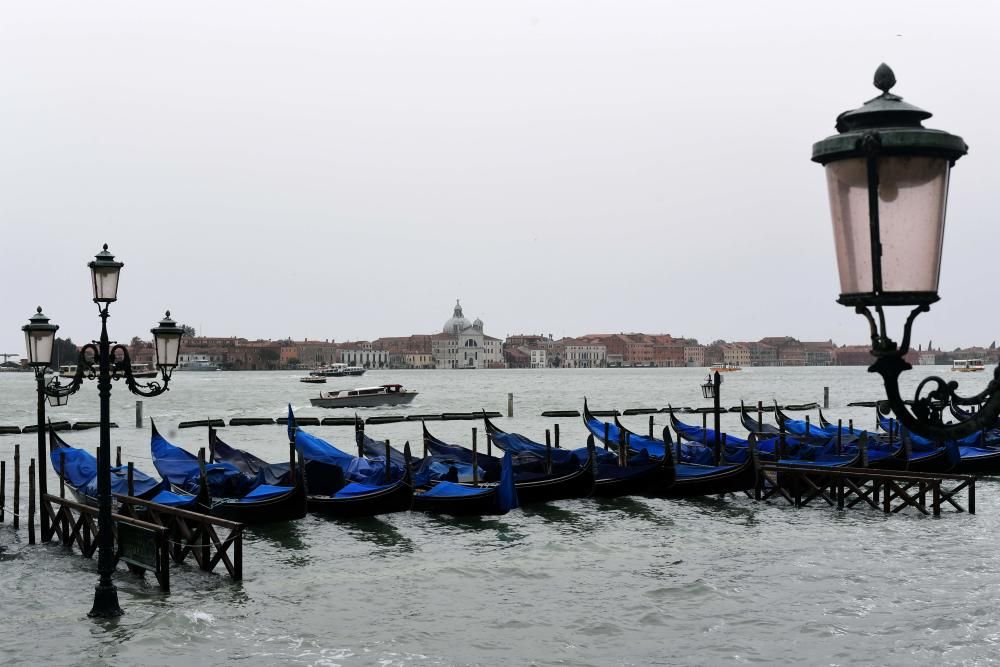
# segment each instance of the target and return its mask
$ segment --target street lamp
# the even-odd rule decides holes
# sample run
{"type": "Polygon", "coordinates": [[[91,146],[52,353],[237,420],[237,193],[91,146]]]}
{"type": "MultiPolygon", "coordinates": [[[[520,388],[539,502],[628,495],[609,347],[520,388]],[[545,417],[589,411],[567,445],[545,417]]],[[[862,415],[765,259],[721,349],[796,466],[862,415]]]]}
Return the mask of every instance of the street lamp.
{"type": "Polygon", "coordinates": [[[838,301],[864,316],[869,323],[874,361],[868,370],[882,375],[890,409],[907,430],[937,440],[960,438],[993,425],[1000,414],[1000,366],[986,389],[974,397],[957,396],[957,383],[930,376],[919,383],[910,411],[899,393],[898,376],[913,367],[904,359],[909,350],[912,325],[916,317],[937,301],[950,169],[969,149],[961,137],[921,125],[933,114],[907,103],[889,90],[897,83],[891,69],[883,63],[875,72],[874,84],[882,94],[837,117],[836,134],[813,144],[812,160],[825,166],[841,289],[838,301]],[[884,307],[911,307],[899,345],[888,336],[884,307]],[[949,406],[982,405],[982,409],[966,420],[945,425],[943,412],[949,406]]]}
{"type": "MultiPolygon", "coordinates": [[[[98,304],[102,326],[100,339],[84,345],[80,350],[76,373],[69,385],[61,385],[55,377],[47,386],[44,382],[44,369],[50,363],[57,325],[51,325],[40,309],[24,328],[28,349],[29,363],[35,371],[39,396],[39,494],[46,494],[46,462],[44,439],[44,396],[54,405],[64,405],[69,396],[79,390],[85,379],[97,379],[100,402],[100,441],[97,458],[99,555],[98,562],[99,580],[90,617],[114,617],[122,614],[112,577],[114,568],[114,545],[111,526],[112,522],[110,435],[110,394],[113,380],[124,379],[131,392],[144,397],[153,397],[166,392],[172,371],[177,366],[182,329],[167,314],[152,331],[157,357],[156,366],[160,370],[162,381],[137,382],[133,375],[127,347],[109,340],[107,326],[110,304],[116,301],[119,275],[124,263],[116,261],[106,245],[90,264],[94,303],[98,304]]],[[[51,538],[43,511],[43,541],[51,538]]]]}

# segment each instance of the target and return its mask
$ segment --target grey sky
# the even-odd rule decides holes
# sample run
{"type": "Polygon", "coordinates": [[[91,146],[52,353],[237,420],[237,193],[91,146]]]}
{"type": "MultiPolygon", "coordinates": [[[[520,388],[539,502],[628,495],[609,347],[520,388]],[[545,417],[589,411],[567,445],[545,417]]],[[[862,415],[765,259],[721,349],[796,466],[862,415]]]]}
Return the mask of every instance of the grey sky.
{"type": "Polygon", "coordinates": [[[436,331],[460,296],[468,317],[483,317],[487,333],[542,332],[563,335],[622,330],[659,331],[711,340],[783,335],[864,343],[865,322],[834,302],[838,287],[822,169],[809,161],[811,143],[833,132],[835,115],[875,95],[871,75],[883,59],[897,71],[896,93],[936,114],[927,125],[961,134],[972,148],[953,173],[941,292],[944,300],[918,322],[915,339],[952,346],[993,341],[1000,321],[992,292],[976,286],[997,279],[994,248],[1000,133],[996,128],[997,11],[989,3],[873,2],[238,2],[9,3],[0,24],[0,218],[3,222],[4,352],[24,352],[20,329],[37,303],[78,343],[98,333],[85,264],[105,240],[126,266],[112,320],[113,338],[148,332],[166,307],[207,335],[350,339],[436,331]]]}

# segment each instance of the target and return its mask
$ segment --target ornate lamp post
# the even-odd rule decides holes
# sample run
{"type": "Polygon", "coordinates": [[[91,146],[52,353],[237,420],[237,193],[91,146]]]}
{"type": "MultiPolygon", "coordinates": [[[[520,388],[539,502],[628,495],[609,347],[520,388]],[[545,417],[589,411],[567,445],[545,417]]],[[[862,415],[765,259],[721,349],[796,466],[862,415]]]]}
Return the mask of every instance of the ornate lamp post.
{"type": "Polygon", "coordinates": [[[1000,366],[984,392],[964,398],[956,394],[957,383],[930,376],[919,384],[910,410],[899,393],[899,374],[912,368],[904,358],[910,347],[911,329],[915,318],[937,300],[950,169],[969,149],[960,137],[921,125],[933,114],[907,103],[889,90],[897,83],[891,69],[883,63],[875,72],[874,84],[883,94],[837,117],[837,134],[813,144],[812,160],[825,166],[841,288],[839,303],[853,308],[868,320],[875,362],[868,369],[883,376],[889,406],[901,424],[910,431],[937,440],[960,438],[995,424],[1000,411],[1000,366]],[[899,345],[891,339],[886,329],[885,307],[911,307],[899,345]],[[981,404],[982,409],[963,422],[944,424],[943,411],[949,404],[955,407],[981,404]]]}
{"type": "MultiPolygon", "coordinates": [[[[98,569],[100,577],[90,617],[114,617],[122,614],[112,577],[114,568],[114,548],[111,524],[110,394],[113,380],[124,379],[130,391],[147,398],[166,392],[172,372],[177,365],[182,329],[167,314],[152,331],[156,349],[156,364],[163,381],[137,382],[132,373],[130,357],[126,347],[109,340],[107,326],[110,304],[116,301],[119,276],[122,265],[105,247],[88,265],[92,272],[93,299],[98,305],[102,326],[100,339],[81,347],[76,375],[68,385],[61,385],[54,379],[48,386],[43,382],[44,369],[50,362],[57,326],[52,324],[39,310],[23,329],[26,335],[29,362],[35,370],[40,392],[39,407],[43,411],[41,395],[46,395],[58,403],[79,390],[85,379],[97,379],[100,399],[100,442],[98,452],[98,519],[99,541],[98,569]]],[[[45,480],[45,459],[44,442],[40,435],[39,446],[40,479],[45,480]]],[[[45,484],[42,480],[39,489],[44,494],[45,484]]]]}

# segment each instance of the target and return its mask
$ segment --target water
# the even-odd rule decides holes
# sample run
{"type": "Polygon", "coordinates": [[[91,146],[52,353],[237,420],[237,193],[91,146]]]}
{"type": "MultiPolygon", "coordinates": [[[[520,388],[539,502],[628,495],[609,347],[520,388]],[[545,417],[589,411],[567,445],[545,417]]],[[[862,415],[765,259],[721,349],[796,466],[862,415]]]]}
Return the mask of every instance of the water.
{"type": "MultiPolygon", "coordinates": [[[[949,514],[941,519],[768,505],[740,497],[675,501],[642,499],[574,500],[524,508],[502,517],[463,520],[406,513],[344,523],[312,516],[284,525],[246,531],[243,583],[176,565],[169,596],[123,571],[115,576],[125,616],[113,621],[88,620],[97,564],[54,546],[27,547],[25,530],[15,537],[8,524],[0,525],[0,616],[4,619],[0,664],[147,664],[482,665],[991,664],[1000,636],[995,598],[1000,586],[1000,486],[989,480],[980,485],[978,516],[949,514]]],[[[364,384],[395,380],[422,393],[410,407],[366,410],[362,414],[488,410],[505,412],[507,391],[515,393],[516,418],[498,420],[502,428],[541,438],[554,421],[537,416],[544,409],[580,409],[585,394],[595,409],[706,404],[699,395],[704,369],[573,370],[569,371],[388,371],[367,373],[364,384]]],[[[288,401],[301,416],[343,414],[307,406],[320,387],[301,384],[292,373],[178,373],[167,395],[145,401],[146,412],[174,442],[193,451],[206,442],[204,429],[175,430],[186,419],[282,415],[288,401]]],[[[860,368],[753,368],[724,377],[723,405],[775,399],[782,403],[821,401],[823,385],[832,388],[828,416],[872,427],[872,410],[845,408],[847,402],[881,397],[880,381],[860,368]]],[[[112,398],[113,440],[137,466],[150,472],[147,430],[134,429],[134,397],[118,382],[112,398]]],[[[33,379],[26,374],[1,374],[0,424],[34,424],[33,379]]],[[[225,441],[277,461],[288,455],[283,427],[226,427],[225,441]]],[[[88,386],[64,408],[50,409],[52,419],[93,420],[97,413],[96,387],[88,386]]],[[[369,426],[369,434],[419,446],[419,423],[369,426]]],[[[468,442],[472,422],[430,422],[429,429],[445,440],[468,442]]],[[[11,463],[13,443],[21,442],[24,467],[36,448],[33,435],[0,436],[0,458],[11,463]]],[[[579,419],[560,419],[563,446],[581,445],[586,434],[579,419]]],[[[311,430],[348,450],[353,439],[350,427],[315,427],[311,430]]],[[[63,434],[73,444],[93,448],[99,435],[95,430],[63,434]]],[[[645,433],[648,417],[624,418],[624,422],[645,433]]],[[[742,435],[735,417],[725,416],[724,428],[742,435]]],[[[327,390],[358,381],[330,379],[327,390]]]]}

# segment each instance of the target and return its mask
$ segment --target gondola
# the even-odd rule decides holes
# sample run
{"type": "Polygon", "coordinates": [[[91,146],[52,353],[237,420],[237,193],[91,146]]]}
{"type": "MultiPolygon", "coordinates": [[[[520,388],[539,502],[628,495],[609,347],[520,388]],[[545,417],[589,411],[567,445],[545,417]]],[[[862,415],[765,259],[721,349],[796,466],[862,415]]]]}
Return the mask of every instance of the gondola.
{"type": "MultiPolygon", "coordinates": [[[[879,423],[880,427],[893,433],[912,450],[918,447],[926,448],[931,447],[936,454],[938,450],[945,450],[945,455],[951,466],[949,470],[932,469],[928,472],[950,472],[962,474],[1000,475],[1000,449],[978,444],[985,441],[985,433],[981,431],[960,440],[941,443],[936,443],[926,438],[912,434],[894,420],[879,414],[879,423]]],[[[919,470],[911,467],[910,470],[919,470]]],[[[941,458],[938,453],[936,458],[941,458]]]]}
{"type": "MultiPolygon", "coordinates": [[[[377,466],[362,458],[348,454],[319,438],[297,428],[289,406],[288,432],[290,440],[304,459],[305,481],[308,490],[307,501],[309,511],[335,518],[359,518],[410,510],[413,496],[413,488],[409,466],[405,465],[395,472],[391,465],[377,466]]],[[[409,458],[408,443],[403,457],[409,458]]]]}
{"type": "Polygon", "coordinates": [[[151,449],[153,462],[159,474],[175,489],[196,495],[206,491],[211,499],[207,511],[213,516],[249,525],[270,523],[298,519],[305,516],[306,502],[305,490],[300,475],[296,475],[296,483],[292,486],[278,486],[261,483],[260,479],[253,479],[231,464],[223,463],[204,463],[188,452],[170,443],[159,433],[151,419],[151,449]]]}
{"type": "MultiPolygon", "coordinates": [[[[50,458],[54,471],[64,481],[77,501],[92,506],[98,506],[97,491],[97,459],[87,451],[71,446],[59,437],[54,430],[49,428],[50,458]]],[[[133,467],[132,496],[138,498],[163,505],[199,511],[199,497],[191,494],[170,492],[168,484],[149,475],[133,467]]],[[[111,467],[111,492],[116,495],[129,495],[128,466],[111,467]]]]}
{"type": "Polygon", "coordinates": [[[271,485],[290,486],[294,483],[294,475],[292,469],[291,461],[271,464],[246,451],[232,447],[220,439],[217,429],[209,426],[209,462],[229,463],[251,477],[261,476],[264,482],[271,485]]]}
{"type": "MultiPolygon", "coordinates": [[[[662,497],[677,498],[730,493],[750,489],[755,486],[757,473],[753,456],[749,456],[742,463],[716,466],[683,463],[675,462],[676,477],[674,483],[662,493],[662,497]]],[[[660,458],[666,455],[667,440],[660,441],[635,434],[622,427],[599,421],[591,414],[585,399],[583,418],[587,429],[599,440],[604,441],[608,446],[617,450],[619,433],[623,434],[630,451],[640,452],[645,449],[650,457],[660,458]],[[605,430],[608,435],[604,440],[605,430]]],[[[669,438],[669,431],[664,429],[664,437],[669,438]]]]}
{"type": "MultiPolygon", "coordinates": [[[[550,473],[544,470],[540,472],[518,472],[513,469],[513,455],[523,452],[525,448],[536,450],[540,448],[540,455],[545,456],[546,447],[517,434],[509,434],[496,427],[488,418],[484,417],[487,436],[500,449],[511,454],[511,466],[519,504],[535,503],[589,496],[593,492],[595,463],[592,456],[584,455],[581,462],[576,454],[565,450],[548,450],[549,461],[556,455],[567,460],[562,461],[565,472],[550,473]]],[[[473,452],[464,448],[443,442],[431,435],[424,424],[423,428],[425,449],[430,452],[440,452],[446,448],[451,451],[464,450],[471,464],[473,452]]],[[[501,460],[476,453],[477,465],[486,464],[499,469],[501,460]]]]}
{"type": "Polygon", "coordinates": [[[511,453],[506,452],[502,459],[500,481],[487,486],[475,487],[448,481],[439,481],[426,490],[419,490],[413,494],[412,509],[416,511],[462,516],[502,515],[519,506],[518,492],[515,486],[511,453]]]}
{"type": "Polygon", "coordinates": [[[743,427],[751,433],[757,434],[760,437],[766,437],[772,434],[776,435],[780,434],[780,429],[777,427],[752,418],[747,411],[746,407],[741,400],[740,420],[743,427]]]}

